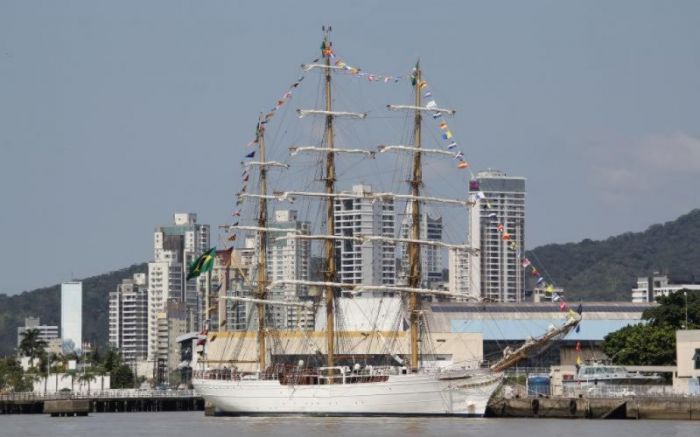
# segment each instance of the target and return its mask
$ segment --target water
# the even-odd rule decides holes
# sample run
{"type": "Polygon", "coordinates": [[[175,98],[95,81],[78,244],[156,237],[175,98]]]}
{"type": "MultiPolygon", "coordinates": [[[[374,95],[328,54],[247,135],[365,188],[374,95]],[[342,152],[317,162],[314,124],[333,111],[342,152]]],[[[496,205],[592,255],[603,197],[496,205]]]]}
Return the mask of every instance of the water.
{"type": "Polygon", "coordinates": [[[5,437],[69,437],[86,436],[90,437],[139,436],[197,437],[268,436],[304,437],[415,436],[461,436],[496,437],[512,436],[531,437],[590,436],[595,437],[690,436],[697,437],[700,433],[700,423],[688,421],[618,421],[559,419],[485,419],[459,418],[373,418],[247,417],[205,417],[202,412],[179,412],[175,413],[93,413],[88,417],[62,418],[52,418],[46,415],[14,415],[0,416],[0,436],[5,437]]]}

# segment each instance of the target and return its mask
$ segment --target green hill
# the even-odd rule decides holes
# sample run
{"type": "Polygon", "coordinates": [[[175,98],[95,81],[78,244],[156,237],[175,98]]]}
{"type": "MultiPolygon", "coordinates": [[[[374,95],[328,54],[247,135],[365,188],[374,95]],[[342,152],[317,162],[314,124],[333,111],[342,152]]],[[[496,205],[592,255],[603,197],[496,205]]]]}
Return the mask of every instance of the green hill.
{"type": "MultiPolygon", "coordinates": [[[[24,317],[39,316],[42,324],[60,326],[60,284],[54,286],[27,291],[17,295],[9,296],[0,293],[0,357],[13,353],[16,346],[18,326],[24,326],[24,317]]],[[[135,273],[148,271],[146,263],[131,266],[120,270],[83,279],[83,341],[102,346],[108,343],[108,296],[124,278],[129,278],[135,273]]]]}
{"type": "Polygon", "coordinates": [[[584,240],[578,243],[544,245],[534,249],[528,255],[539,270],[546,272],[547,278],[564,287],[569,300],[630,300],[630,289],[636,286],[636,277],[648,275],[656,271],[667,274],[674,283],[687,283],[700,281],[700,208],[669,222],[651,226],[646,231],[637,233],[627,233],[600,241],[584,240]]]}

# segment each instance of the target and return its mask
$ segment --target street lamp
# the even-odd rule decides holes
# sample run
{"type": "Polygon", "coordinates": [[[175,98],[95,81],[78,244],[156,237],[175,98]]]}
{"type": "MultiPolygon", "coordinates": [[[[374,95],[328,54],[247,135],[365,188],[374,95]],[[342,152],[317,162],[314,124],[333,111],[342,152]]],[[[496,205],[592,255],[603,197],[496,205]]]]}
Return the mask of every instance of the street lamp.
{"type": "Polygon", "coordinates": [[[688,330],[688,303],[687,290],[684,290],[685,306],[685,330],[688,330]]]}

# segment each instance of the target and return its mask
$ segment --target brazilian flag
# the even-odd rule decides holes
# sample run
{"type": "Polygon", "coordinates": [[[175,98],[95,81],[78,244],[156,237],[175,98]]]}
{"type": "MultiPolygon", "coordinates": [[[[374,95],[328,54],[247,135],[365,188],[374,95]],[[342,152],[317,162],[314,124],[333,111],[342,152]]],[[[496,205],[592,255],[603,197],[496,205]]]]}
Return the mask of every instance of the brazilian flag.
{"type": "Polygon", "coordinates": [[[189,280],[197,277],[204,273],[211,271],[213,267],[215,258],[216,248],[217,247],[213,247],[206,251],[197,259],[190,265],[188,274],[186,279],[189,280]]]}

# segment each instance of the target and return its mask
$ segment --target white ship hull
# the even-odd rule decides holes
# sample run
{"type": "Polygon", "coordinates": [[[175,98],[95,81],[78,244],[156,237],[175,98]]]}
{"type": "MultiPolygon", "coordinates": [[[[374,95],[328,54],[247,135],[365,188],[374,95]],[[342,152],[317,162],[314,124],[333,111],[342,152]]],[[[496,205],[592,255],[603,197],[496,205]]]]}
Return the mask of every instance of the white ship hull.
{"type": "Polygon", "coordinates": [[[501,381],[500,375],[482,374],[449,379],[440,379],[437,375],[425,374],[390,375],[387,381],[349,384],[311,385],[284,385],[276,380],[227,380],[193,379],[194,388],[207,401],[213,404],[219,413],[245,415],[273,415],[290,414],[313,415],[450,415],[483,416],[489,399],[501,381]]]}

